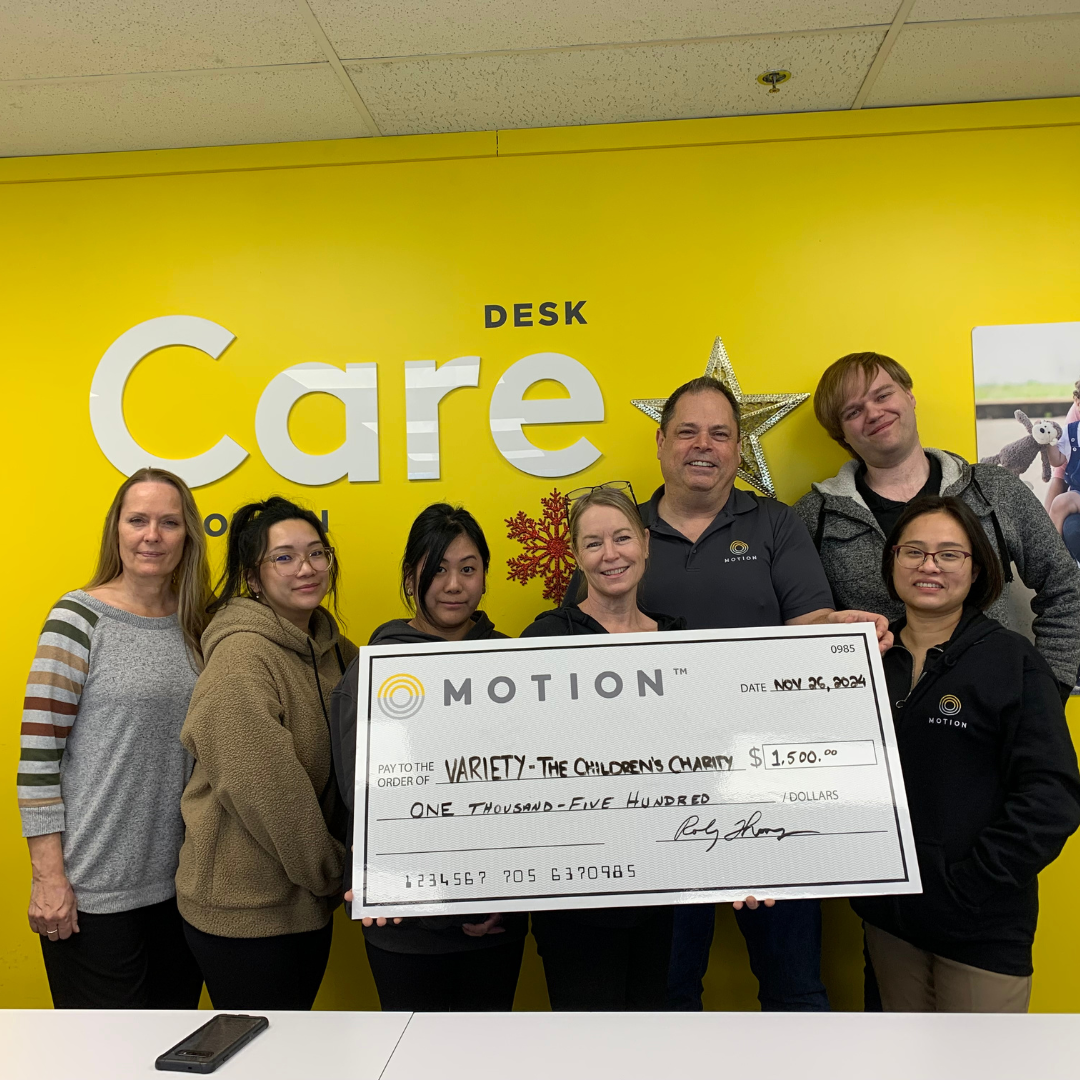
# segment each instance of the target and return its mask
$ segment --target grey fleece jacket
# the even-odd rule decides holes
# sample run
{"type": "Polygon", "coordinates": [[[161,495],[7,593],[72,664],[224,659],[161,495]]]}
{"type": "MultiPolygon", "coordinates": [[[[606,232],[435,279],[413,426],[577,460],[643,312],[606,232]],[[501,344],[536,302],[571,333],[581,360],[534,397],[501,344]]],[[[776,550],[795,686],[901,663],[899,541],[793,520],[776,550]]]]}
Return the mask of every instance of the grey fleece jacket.
{"type": "MultiPolygon", "coordinates": [[[[995,516],[1007,549],[1003,561],[1006,568],[1011,560],[1022,582],[1037,593],[1031,604],[1035,617],[1033,625],[1037,647],[1062,684],[1074,685],[1080,663],[1080,572],[1038,499],[1022,481],[997,465],[970,464],[961,457],[945,450],[926,448],[942,465],[941,496],[959,496],[979,517],[992,547],[1001,555],[994,525],[995,516]]],[[[838,609],[852,608],[882,613],[892,622],[904,615],[903,605],[889,597],[880,571],[886,536],[854,485],[858,461],[848,461],[836,476],[816,484],[793,507],[815,539],[838,609]]],[[[1004,593],[985,613],[1008,627],[1007,584],[1004,593]]]]}

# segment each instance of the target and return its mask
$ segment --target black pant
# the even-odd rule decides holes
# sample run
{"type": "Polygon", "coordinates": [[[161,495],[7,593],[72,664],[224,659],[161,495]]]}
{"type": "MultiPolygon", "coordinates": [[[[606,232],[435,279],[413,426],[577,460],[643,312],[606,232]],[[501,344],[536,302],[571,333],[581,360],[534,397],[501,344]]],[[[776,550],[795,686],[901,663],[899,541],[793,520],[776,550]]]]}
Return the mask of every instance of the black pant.
{"type": "Polygon", "coordinates": [[[389,952],[366,942],[367,953],[383,1011],[442,1012],[491,1012],[512,1010],[523,952],[524,937],[495,946],[445,954],[418,954],[389,952]]]}
{"type": "Polygon", "coordinates": [[[79,932],[62,941],[41,936],[42,951],[54,1005],[58,1009],[197,1009],[202,985],[202,975],[184,939],[181,921],[174,898],[160,903],[114,914],[78,913],[79,932]]]}
{"type": "Polygon", "coordinates": [[[311,1010],[329,959],[333,926],[332,918],[321,930],[258,938],[231,938],[204,933],[185,921],[183,925],[186,938],[202,970],[214,1009],[232,1011],[263,1010],[311,1010]]]}
{"type": "MultiPolygon", "coordinates": [[[[830,1006],[820,972],[822,926],[819,900],[785,900],[770,908],[760,906],[754,910],[744,907],[735,913],[737,923],[746,943],[751,969],[759,984],[758,996],[763,1011],[828,1011],[830,1006]]],[[[676,907],[674,939],[669,977],[669,1007],[675,1011],[702,1011],[703,979],[708,968],[715,921],[715,904],[692,904],[676,907]]]]}
{"type": "Polygon", "coordinates": [[[666,1009],[667,979],[672,937],[672,908],[646,908],[640,925],[624,929],[590,925],[577,919],[574,912],[539,912],[532,915],[532,929],[544,967],[551,1009],[555,1011],[658,1011],[666,1009]]]}

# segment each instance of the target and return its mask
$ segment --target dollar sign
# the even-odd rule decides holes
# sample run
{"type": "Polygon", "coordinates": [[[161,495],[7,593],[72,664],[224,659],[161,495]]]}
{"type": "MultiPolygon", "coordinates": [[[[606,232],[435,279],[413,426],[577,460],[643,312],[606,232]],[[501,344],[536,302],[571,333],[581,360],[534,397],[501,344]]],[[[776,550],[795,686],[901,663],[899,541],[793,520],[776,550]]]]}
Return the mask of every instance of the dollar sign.
{"type": "Polygon", "coordinates": [[[750,750],[750,754],[752,765],[755,768],[761,767],[763,763],[758,747],[752,747],[750,750]]]}

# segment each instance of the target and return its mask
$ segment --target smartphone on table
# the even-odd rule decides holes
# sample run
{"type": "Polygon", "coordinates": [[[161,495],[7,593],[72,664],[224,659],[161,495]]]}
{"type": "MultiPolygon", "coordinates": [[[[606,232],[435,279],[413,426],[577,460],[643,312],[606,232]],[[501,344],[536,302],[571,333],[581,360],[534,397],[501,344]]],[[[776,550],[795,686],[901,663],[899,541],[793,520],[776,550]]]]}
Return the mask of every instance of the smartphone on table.
{"type": "Polygon", "coordinates": [[[169,1050],[157,1058],[155,1065],[156,1069],[166,1071],[182,1071],[198,1073],[211,1073],[269,1026],[267,1017],[233,1014],[218,1014],[169,1050]]]}

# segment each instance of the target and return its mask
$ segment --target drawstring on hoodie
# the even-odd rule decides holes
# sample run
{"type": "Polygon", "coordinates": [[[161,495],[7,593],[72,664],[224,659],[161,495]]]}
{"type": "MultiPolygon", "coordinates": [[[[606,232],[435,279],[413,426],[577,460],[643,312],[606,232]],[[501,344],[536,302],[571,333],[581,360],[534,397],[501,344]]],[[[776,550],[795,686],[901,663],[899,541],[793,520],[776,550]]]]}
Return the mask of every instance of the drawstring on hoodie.
{"type": "MultiPolygon", "coordinates": [[[[330,721],[325,704],[319,675],[317,662],[312,641],[309,636],[308,644],[320,702],[326,724],[329,732],[330,730],[330,721]]],[[[346,669],[339,645],[335,643],[334,647],[340,670],[342,677],[345,673],[346,669]]]]}
{"type": "Polygon", "coordinates": [[[308,644],[319,697],[320,703],[328,729],[330,724],[329,717],[325,705],[317,663],[317,659],[315,655],[313,644],[309,638],[308,644]]]}
{"type": "MultiPolygon", "coordinates": [[[[331,722],[325,705],[317,661],[312,641],[309,636],[308,645],[320,703],[329,736],[333,742],[331,722]]],[[[346,669],[339,645],[335,643],[335,651],[341,672],[343,676],[346,669]]],[[[332,768],[320,797],[321,802],[333,778],[332,768]]]]}
{"type": "Polygon", "coordinates": [[[1014,579],[1011,567],[1012,560],[996,512],[972,471],[971,476],[971,482],[990,512],[991,523],[993,528],[999,556],[1002,566],[1005,584],[1011,583],[1014,579]]]}

